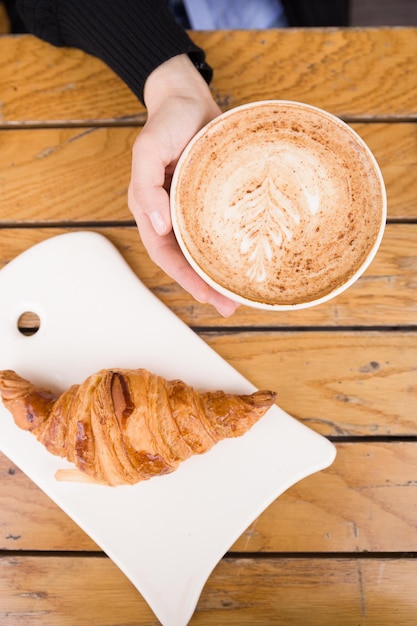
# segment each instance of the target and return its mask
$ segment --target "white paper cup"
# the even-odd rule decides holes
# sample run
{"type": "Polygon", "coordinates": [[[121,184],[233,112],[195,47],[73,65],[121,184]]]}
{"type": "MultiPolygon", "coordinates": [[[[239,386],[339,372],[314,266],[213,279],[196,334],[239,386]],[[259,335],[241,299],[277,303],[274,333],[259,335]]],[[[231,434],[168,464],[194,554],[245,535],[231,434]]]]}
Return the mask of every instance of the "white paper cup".
{"type": "Polygon", "coordinates": [[[241,304],[267,310],[288,310],[306,308],[323,303],[343,292],[359,278],[371,263],[379,247],[386,223],[387,201],[383,177],[373,154],[356,132],[332,114],[307,104],[281,100],[271,100],[246,104],[227,111],[207,124],[187,145],[175,169],[170,192],[173,229],[182,252],[195,271],[218,292],[241,304]]]}

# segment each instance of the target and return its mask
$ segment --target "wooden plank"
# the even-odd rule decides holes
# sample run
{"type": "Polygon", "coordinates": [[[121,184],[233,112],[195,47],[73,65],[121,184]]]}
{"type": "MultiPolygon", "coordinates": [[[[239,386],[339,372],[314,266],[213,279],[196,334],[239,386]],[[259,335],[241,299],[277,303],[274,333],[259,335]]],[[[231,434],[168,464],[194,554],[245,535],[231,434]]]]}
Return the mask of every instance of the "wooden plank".
{"type": "Polygon", "coordinates": [[[133,118],[145,120],[145,110],[132,93],[116,75],[100,61],[78,50],[66,48],[57,48],[29,35],[17,35],[0,37],[0,124],[6,126],[46,123],[83,123],[98,120],[102,123],[119,121],[123,123],[133,118]]]}
{"type": "Polygon", "coordinates": [[[19,221],[24,223],[38,221],[55,222],[123,220],[133,220],[127,206],[127,192],[130,176],[132,146],[138,131],[133,128],[110,129],[109,128],[91,128],[5,131],[0,132],[0,169],[2,173],[0,209],[3,221],[19,221]]]}
{"type": "MultiPolygon", "coordinates": [[[[389,224],[377,256],[361,279],[347,291],[329,302],[309,309],[287,312],[261,311],[241,306],[234,315],[227,320],[219,316],[211,306],[199,304],[151,262],[139,239],[136,227],[98,228],[92,229],[105,235],[115,245],[138,276],[158,297],[189,325],[219,327],[298,327],[383,326],[414,326],[417,318],[416,274],[417,264],[417,224],[389,224]]],[[[51,228],[22,228],[16,229],[0,228],[0,268],[33,244],[68,230],[51,228]]]]}
{"type": "Polygon", "coordinates": [[[263,31],[215,32],[210,35],[195,33],[194,40],[205,48],[209,61],[215,69],[214,92],[219,101],[227,104],[227,108],[249,101],[277,98],[297,100],[316,105],[343,117],[357,117],[373,119],[380,117],[402,118],[416,115],[417,78],[414,69],[417,52],[417,29],[367,29],[292,29],[263,31]]]}
{"type": "Polygon", "coordinates": [[[387,192],[388,208],[388,218],[403,219],[417,218],[417,124],[383,124],[373,123],[371,124],[352,124],[353,129],[362,137],[371,149],[379,164],[384,179],[387,192]]]}
{"type": "MultiPolygon", "coordinates": [[[[344,117],[403,119],[417,114],[417,79],[414,68],[417,51],[417,29],[413,28],[357,29],[293,29],[258,31],[191,32],[196,43],[204,48],[215,71],[212,87],[214,96],[224,110],[248,101],[276,98],[300,100],[322,107],[344,117]]],[[[0,91],[2,103],[1,122],[5,125],[50,122],[54,110],[54,121],[96,120],[100,122],[121,121],[134,117],[138,120],[144,120],[144,110],[137,100],[113,73],[100,62],[76,50],[56,49],[30,36],[5,36],[0,41],[0,91]]]]}
{"type": "Polygon", "coordinates": [[[277,404],[305,424],[326,436],[417,436],[415,417],[417,410],[416,382],[417,378],[417,334],[413,332],[287,332],[277,332],[252,333],[247,332],[218,334],[202,333],[202,337],[228,362],[259,388],[271,388],[277,392],[277,404]]]}
{"type": "MultiPolygon", "coordinates": [[[[417,442],[384,443],[380,442],[337,443],[337,458],[331,467],[307,478],[293,486],[265,510],[231,547],[230,552],[253,553],[297,553],[417,552],[417,508],[409,503],[417,502],[417,484],[415,470],[417,442]]],[[[2,515],[0,526],[0,550],[94,551],[99,549],[92,540],[21,472],[4,455],[0,455],[0,508],[2,515]]]]}
{"type": "MultiPolygon", "coordinates": [[[[414,626],[417,607],[415,588],[417,561],[412,559],[286,559],[275,558],[271,559],[229,559],[221,561],[210,577],[199,600],[196,611],[189,626],[249,624],[253,625],[296,626],[303,624],[310,626],[380,626],[389,622],[401,626],[414,626]]],[[[0,619],[2,626],[22,626],[30,623],[45,626],[88,626],[93,623],[105,626],[116,624],[150,626],[157,623],[153,614],[140,595],[118,569],[107,559],[95,558],[53,557],[49,558],[13,556],[0,559],[0,594],[1,598],[0,619]]]]}
{"type": "MultiPolygon", "coordinates": [[[[47,222],[98,220],[132,220],[127,204],[127,189],[130,177],[131,159],[131,150],[139,129],[134,127],[121,128],[63,128],[10,131],[0,131],[0,169],[1,173],[0,224],[12,221],[31,222],[38,219],[47,222]]],[[[417,218],[417,124],[375,124],[352,124],[352,126],[368,144],[379,162],[386,182],[388,201],[388,217],[398,219],[417,218]]]]}

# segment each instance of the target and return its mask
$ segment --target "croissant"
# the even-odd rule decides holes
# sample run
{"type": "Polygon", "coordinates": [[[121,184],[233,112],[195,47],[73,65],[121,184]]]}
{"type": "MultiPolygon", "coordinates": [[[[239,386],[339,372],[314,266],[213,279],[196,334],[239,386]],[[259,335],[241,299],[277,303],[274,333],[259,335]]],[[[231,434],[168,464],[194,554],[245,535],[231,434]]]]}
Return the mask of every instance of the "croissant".
{"type": "Polygon", "coordinates": [[[72,386],[59,396],[44,388],[37,387],[10,370],[0,371],[0,392],[4,403],[19,427],[32,432],[51,453],[66,458],[93,481],[110,485],[131,484],[174,471],[182,461],[194,454],[204,453],[222,438],[241,436],[264,415],[276,398],[273,391],[259,391],[249,395],[235,395],[217,391],[200,393],[179,379],[169,381],[144,369],[104,369],[84,380],[82,384],[72,386]]]}

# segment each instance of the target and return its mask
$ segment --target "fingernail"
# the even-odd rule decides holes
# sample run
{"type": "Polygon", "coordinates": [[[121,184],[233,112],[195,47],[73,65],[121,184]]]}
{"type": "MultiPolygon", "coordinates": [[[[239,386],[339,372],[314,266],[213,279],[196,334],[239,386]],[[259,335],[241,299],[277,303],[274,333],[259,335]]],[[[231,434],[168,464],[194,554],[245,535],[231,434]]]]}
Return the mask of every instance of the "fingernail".
{"type": "Polygon", "coordinates": [[[216,297],[211,297],[208,301],[208,303],[215,307],[219,314],[226,318],[231,316],[236,310],[239,306],[239,304],[234,302],[230,300],[215,296],[216,297]]]}
{"type": "Polygon", "coordinates": [[[155,231],[158,235],[162,235],[164,234],[166,229],[164,221],[162,215],[158,212],[154,212],[150,214],[150,219],[153,227],[155,231]]]}
{"type": "Polygon", "coordinates": [[[220,315],[221,315],[226,318],[231,317],[235,312],[239,306],[238,304],[232,303],[228,303],[226,304],[218,305],[215,307],[220,315]]]}

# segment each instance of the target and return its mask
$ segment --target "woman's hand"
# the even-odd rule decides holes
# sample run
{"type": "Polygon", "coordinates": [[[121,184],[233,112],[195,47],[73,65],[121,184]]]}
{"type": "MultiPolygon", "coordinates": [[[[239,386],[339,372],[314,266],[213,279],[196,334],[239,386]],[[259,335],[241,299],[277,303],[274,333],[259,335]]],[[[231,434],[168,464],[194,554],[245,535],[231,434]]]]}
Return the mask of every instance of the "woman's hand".
{"type": "Polygon", "coordinates": [[[187,144],[202,127],[221,112],[214,100],[206,83],[185,54],[168,60],[151,73],[145,84],[144,99],[148,114],[147,122],[136,140],[133,148],[131,181],[128,195],[129,207],[136,220],[142,241],[152,260],[185,289],[198,301],[210,303],[225,317],[230,316],[239,305],[214,290],[195,273],[182,254],[172,230],[168,195],[171,179],[176,163],[187,144]]]}

